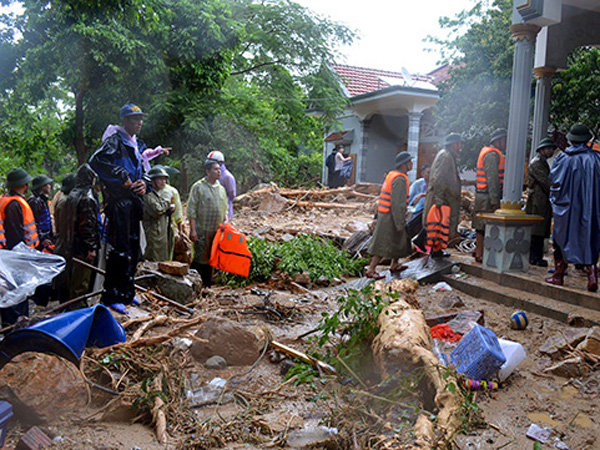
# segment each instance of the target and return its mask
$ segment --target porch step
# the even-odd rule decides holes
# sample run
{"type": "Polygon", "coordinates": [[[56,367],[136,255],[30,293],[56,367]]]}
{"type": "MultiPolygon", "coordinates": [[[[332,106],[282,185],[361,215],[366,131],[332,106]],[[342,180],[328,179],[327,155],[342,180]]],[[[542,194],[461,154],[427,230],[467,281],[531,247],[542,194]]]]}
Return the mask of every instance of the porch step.
{"type": "Polygon", "coordinates": [[[472,296],[508,306],[542,315],[564,323],[570,323],[574,325],[588,327],[600,324],[600,298],[597,294],[573,288],[556,286],[548,284],[541,277],[539,280],[530,274],[502,274],[494,272],[463,262],[460,269],[469,276],[458,278],[454,275],[444,275],[443,279],[454,288],[472,296]],[[573,324],[572,319],[576,318],[573,324]]]}

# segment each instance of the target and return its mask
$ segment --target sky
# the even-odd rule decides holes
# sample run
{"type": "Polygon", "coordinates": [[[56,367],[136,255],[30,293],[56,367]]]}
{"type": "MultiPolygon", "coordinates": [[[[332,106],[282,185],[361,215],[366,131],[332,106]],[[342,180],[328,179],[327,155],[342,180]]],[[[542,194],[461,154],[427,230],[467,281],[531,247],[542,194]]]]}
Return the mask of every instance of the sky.
{"type": "Polygon", "coordinates": [[[404,66],[410,73],[425,74],[435,69],[441,56],[438,50],[430,53],[424,50],[428,48],[436,49],[433,45],[422,41],[429,35],[443,36],[444,32],[439,26],[438,19],[442,16],[454,17],[460,11],[471,8],[474,4],[474,0],[369,0],[363,1],[341,0],[294,0],[299,4],[308,8],[320,15],[341,23],[359,32],[361,39],[356,41],[351,47],[342,48],[342,52],[346,54],[346,60],[338,63],[384,70],[401,71],[404,66]]]}

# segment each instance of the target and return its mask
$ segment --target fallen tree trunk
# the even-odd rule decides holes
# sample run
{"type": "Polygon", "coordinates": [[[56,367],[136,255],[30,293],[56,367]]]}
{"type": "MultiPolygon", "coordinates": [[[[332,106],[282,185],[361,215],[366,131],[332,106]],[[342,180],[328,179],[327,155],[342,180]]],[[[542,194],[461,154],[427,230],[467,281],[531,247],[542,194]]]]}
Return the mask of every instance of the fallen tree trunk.
{"type": "Polygon", "coordinates": [[[387,284],[378,281],[375,286],[382,292],[400,292],[404,296],[388,306],[379,317],[380,331],[373,342],[373,351],[375,363],[383,379],[396,375],[400,376],[412,373],[423,373],[419,391],[423,393],[422,400],[426,410],[439,410],[435,426],[426,414],[420,414],[414,429],[415,437],[421,448],[441,449],[447,447],[436,438],[435,428],[445,442],[451,442],[460,425],[460,417],[457,413],[460,409],[461,399],[458,393],[453,393],[446,388],[450,382],[458,384],[452,375],[445,379],[443,375],[446,369],[442,367],[430,348],[431,344],[429,331],[422,312],[418,307],[416,296],[417,282],[413,280],[395,280],[387,284]]]}

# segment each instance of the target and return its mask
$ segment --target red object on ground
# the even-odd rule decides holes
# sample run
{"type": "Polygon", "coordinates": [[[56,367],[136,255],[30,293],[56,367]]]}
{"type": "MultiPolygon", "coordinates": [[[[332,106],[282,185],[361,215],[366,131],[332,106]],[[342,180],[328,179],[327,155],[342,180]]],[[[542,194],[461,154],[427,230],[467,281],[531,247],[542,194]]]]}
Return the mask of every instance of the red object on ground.
{"type": "Polygon", "coordinates": [[[461,339],[462,335],[455,333],[449,325],[445,324],[440,324],[431,328],[430,331],[431,337],[437,339],[448,342],[455,342],[461,339]]]}
{"type": "Polygon", "coordinates": [[[212,243],[211,254],[209,265],[220,270],[240,275],[244,277],[248,277],[251,263],[251,253],[247,246],[245,234],[238,231],[230,223],[225,223],[220,226],[212,243]]]}

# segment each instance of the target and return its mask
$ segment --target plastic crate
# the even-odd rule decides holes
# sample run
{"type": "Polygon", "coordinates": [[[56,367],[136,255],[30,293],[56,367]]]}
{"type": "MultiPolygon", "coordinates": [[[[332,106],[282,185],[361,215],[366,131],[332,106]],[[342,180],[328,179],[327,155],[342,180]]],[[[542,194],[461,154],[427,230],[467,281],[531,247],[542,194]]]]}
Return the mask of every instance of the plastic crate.
{"type": "Polygon", "coordinates": [[[13,412],[12,405],[9,403],[4,401],[0,401],[0,447],[4,447],[5,440],[7,433],[7,429],[8,421],[13,417],[13,412]]]}
{"type": "Polygon", "coordinates": [[[480,325],[475,325],[473,329],[460,340],[457,346],[451,353],[451,361],[455,366],[458,373],[465,374],[468,378],[476,380],[489,380],[501,367],[505,363],[506,359],[503,353],[498,340],[494,332],[480,325]]]}

